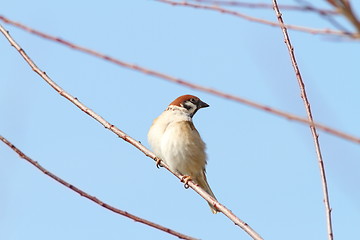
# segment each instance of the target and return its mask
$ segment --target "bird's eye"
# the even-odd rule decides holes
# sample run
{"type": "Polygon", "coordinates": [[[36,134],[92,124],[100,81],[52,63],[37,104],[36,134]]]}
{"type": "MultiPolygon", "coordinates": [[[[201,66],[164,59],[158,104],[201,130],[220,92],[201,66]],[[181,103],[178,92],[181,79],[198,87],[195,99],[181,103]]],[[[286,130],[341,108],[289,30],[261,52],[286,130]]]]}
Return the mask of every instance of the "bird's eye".
{"type": "Polygon", "coordinates": [[[191,98],[190,101],[191,103],[195,103],[196,101],[196,99],[195,98],[191,98]]]}

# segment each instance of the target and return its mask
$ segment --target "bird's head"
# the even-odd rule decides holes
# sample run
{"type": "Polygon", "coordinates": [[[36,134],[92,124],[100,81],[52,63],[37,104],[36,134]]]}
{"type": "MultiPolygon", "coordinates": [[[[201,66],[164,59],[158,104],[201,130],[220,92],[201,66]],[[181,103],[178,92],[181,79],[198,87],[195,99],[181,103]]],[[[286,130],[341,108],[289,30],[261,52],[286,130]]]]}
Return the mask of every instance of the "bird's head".
{"type": "Polygon", "coordinates": [[[210,106],[206,103],[202,101],[197,97],[192,95],[184,95],[179,97],[169,104],[169,108],[171,106],[175,106],[180,108],[184,111],[188,113],[191,116],[189,117],[193,117],[196,112],[201,108],[209,107],[210,106]]]}

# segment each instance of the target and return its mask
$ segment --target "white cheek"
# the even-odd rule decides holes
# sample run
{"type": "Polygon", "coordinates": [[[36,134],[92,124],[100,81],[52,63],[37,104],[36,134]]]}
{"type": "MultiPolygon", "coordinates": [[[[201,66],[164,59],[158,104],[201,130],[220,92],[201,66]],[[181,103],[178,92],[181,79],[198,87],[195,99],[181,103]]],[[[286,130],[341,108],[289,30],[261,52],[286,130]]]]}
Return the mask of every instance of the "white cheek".
{"type": "Polygon", "coordinates": [[[197,107],[196,105],[190,102],[187,102],[183,104],[186,105],[185,107],[189,113],[190,114],[192,114],[196,111],[197,107]]]}

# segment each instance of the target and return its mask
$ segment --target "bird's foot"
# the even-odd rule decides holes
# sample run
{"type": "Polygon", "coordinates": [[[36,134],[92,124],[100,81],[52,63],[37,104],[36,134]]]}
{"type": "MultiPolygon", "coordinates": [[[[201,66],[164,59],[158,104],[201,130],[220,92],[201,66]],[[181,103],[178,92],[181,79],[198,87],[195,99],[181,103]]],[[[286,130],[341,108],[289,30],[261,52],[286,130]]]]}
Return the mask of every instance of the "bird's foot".
{"type": "Polygon", "coordinates": [[[160,158],[156,157],[155,156],[156,166],[158,168],[162,167],[161,161],[162,161],[160,158]]]}
{"type": "Polygon", "coordinates": [[[189,188],[188,182],[192,180],[191,177],[192,176],[189,176],[185,175],[181,177],[181,182],[185,183],[184,184],[184,188],[187,189],[189,188]]]}

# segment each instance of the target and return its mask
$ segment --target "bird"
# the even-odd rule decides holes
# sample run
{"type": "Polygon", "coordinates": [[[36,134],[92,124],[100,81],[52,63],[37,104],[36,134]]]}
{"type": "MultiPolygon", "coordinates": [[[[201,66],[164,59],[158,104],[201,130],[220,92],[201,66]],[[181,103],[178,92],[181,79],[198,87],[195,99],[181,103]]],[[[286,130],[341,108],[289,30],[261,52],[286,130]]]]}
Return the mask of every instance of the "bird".
{"type": "MultiPolygon", "coordinates": [[[[185,187],[188,187],[187,183],[191,180],[198,185],[216,201],[216,198],[207,182],[206,173],[207,156],[205,150],[206,146],[204,142],[201,138],[192,120],[195,114],[199,109],[209,107],[209,105],[201,100],[197,97],[192,95],[184,95],[177,98],[169,104],[165,111],[160,114],[153,122],[148,133],[148,141],[156,156],[160,158],[157,164],[162,160],[168,165],[171,170],[180,174],[183,176],[181,180],[185,183],[185,187]]],[[[219,211],[216,207],[209,203],[211,210],[214,214],[219,211]]]]}

